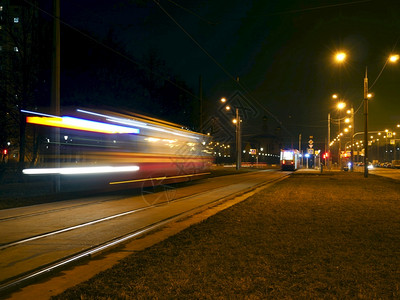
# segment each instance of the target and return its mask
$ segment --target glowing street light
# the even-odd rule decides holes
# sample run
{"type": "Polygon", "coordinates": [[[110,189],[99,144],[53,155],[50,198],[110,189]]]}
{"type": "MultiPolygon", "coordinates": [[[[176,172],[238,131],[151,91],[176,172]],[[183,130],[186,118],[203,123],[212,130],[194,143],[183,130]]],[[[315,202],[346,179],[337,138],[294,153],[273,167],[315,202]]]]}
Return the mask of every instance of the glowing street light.
{"type": "MultiPolygon", "coordinates": [[[[239,114],[239,109],[237,108],[235,108],[236,118],[231,121],[236,125],[236,169],[239,170],[241,166],[241,150],[240,152],[241,146],[241,122],[239,114]]],[[[220,99],[220,102],[225,104],[227,101],[228,100],[224,97],[220,99]]],[[[229,111],[231,110],[231,106],[227,105],[225,106],[225,110],[229,111]]]]}
{"type": "Polygon", "coordinates": [[[389,58],[389,61],[393,63],[397,62],[399,60],[400,56],[397,54],[393,54],[395,55],[391,55],[389,58]]]}
{"type": "Polygon", "coordinates": [[[336,61],[340,63],[345,61],[346,57],[347,57],[346,53],[342,52],[338,52],[337,54],[336,52],[335,59],[336,61]]]}
{"type": "Polygon", "coordinates": [[[337,108],[340,109],[342,109],[346,107],[346,103],[344,102],[340,102],[337,104],[337,108]]]}

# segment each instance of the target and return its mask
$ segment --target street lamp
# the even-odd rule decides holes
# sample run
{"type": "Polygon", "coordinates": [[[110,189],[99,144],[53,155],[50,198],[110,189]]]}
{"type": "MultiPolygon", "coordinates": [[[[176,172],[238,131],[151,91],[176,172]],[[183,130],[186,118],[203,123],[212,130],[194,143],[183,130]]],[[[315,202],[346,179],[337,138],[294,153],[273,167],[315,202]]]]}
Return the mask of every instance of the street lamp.
{"type": "Polygon", "coordinates": [[[395,55],[391,55],[389,58],[389,61],[393,63],[398,61],[400,57],[398,54],[393,54],[395,55]]]}
{"type": "MultiPolygon", "coordinates": [[[[347,57],[347,54],[343,51],[337,51],[334,57],[335,62],[339,64],[343,64],[345,61],[347,57]]],[[[330,124],[331,120],[330,118],[330,114],[328,114],[328,145],[330,145],[330,124]]],[[[339,146],[338,152],[339,150],[338,157],[338,162],[340,165],[341,167],[340,148],[340,139],[338,144],[339,146]]],[[[344,108],[345,105],[342,101],[342,104],[338,104],[338,108],[340,109],[344,108]]],[[[336,100],[338,99],[338,95],[337,94],[333,94],[335,95],[332,95],[332,98],[336,100]]],[[[328,146],[328,153],[329,157],[331,157],[330,152],[330,146],[328,146]]],[[[339,115],[339,133],[340,131],[340,113],[339,115]]]]}
{"type": "Polygon", "coordinates": [[[340,102],[337,104],[337,108],[340,110],[344,108],[345,108],[346,104],[345,102],[340,102]]]}
{"type": "MultiPolygon", "coordinates": [[[[368,99],[372,97],[372,95],[367,91],[369,90],[368,83],[367,68],[366,66],[364,81],[364,142],[365,146],[364,165],[364,177],[368,177],[368,99]]],[[[378,77],[378,79],[380,75],[383,71],[386,66],[387,62],[396,63],[399,59],[399,55],[395,54],[389,56],[384,65],[378,77]]],[[[375,82],[377,81],[376,79],[375,82]]]]}
{"type": "Polygon", "coordinates": [[[367,178],[368,176],[368,94],[369,96],[368,89],[368,84],[367,67],[365,71],[364,84],[364,134],[364,143],[365,147],[364,154],[364,177],[367,178]]]}
{"type": "MultiPolygon", "coordinates": [[[[339,133],[340,131],[340,124],[341,120],[340,115],[340,110],[344,109],[346,107],[346,103],[342,101],[337,104],[337,107],[339,111],[339,116],[338,120],[339,128],[339,133]]],[[[341,141],[339,138],[338,145],[338,161],[339,167],[341,170],[342,165],[341,150],[341,141]]],[[[340,135],[342,135],[341,132],[340,135]]]]}
{"type": "Polygon", "coordinates": [[[337,52],[335,56],[335,59],[336,61],[341,63],[344,62],[347,56],[345,52],[337,52]]]}
{"type": "MultiPolygon", "coordinates": [[[[331,116],[329,112],[328,115],[328,140],[327,144],[328,160],[328,171],[330,168],[330,161],[331,157],[330,148],[331,144],[332,144],[330,140],[331,138],[330,132],[331,122],[331,116]]],[[[343,109],[341,108],[345,107],[345,103],[343,102],[341,102],[337,104],[338,109],[343,109]]],[[[338,99],[338,95],[337,94],[333,94],[332,97],[332,99],[338,99]]],[[[339,121],[339,132],[340,130],[340,119],[339,121]]],[[[340,154],[339,152],[339,156],[340,158],[340,154]]]]}
{"type": "MultiPolygon", "coordinates": [[[[241,122],[239,114],[239,109],[237,108],[235,108],[236,117],[232,120],[233,122],[236,126],[236,170],[239,170],[241,166],[241,132],[240,134],[241,128],[241,122]]],[[[231,110],[231,107],[228,105],[224,107],[227,111],[231,110]]],[[[221,98],[220,102],[224,103],[227,101],[226,98],[221,98]]]]}

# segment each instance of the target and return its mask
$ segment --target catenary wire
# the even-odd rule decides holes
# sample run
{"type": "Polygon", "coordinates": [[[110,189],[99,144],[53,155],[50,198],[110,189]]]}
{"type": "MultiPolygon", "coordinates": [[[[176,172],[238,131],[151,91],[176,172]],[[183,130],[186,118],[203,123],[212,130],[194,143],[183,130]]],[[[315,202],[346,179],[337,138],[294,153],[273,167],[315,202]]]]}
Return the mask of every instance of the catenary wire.
{"type": "Polygon", "coordinates": [[[171,16],[159,2],[158,0],[153,0],[154,3],[173,21],[191,40],[210,58],[220,69],[244,91],[249,95],[251,99],[255,102],[265,111],[271,116],[275,119],[275,120],[289,135],[293,135],[287,128],[283,126],[282,122],[271,112],[255,98],[251,95],[247,89],[237,80],[235,78],[232,74],[213,57],[205,48],[201,46],[199,42],[181,25],[177,21],[176,19],[171,16]]]}
{"type": "MultiPolygon", "coordinates": [[[[98,40],[93,37],[70,24],[64,21],[60,18],[58,18],[59,22],[85,37],[99,45],[103,47],[117,55],[142,68],[161,78],[179,89],[198,100],[201,99],[190,91],[184,88],[160,74],[150,69],[146,66],[136,61],[130,57],[120,52],[98,40]]],[[[36,5],[28,0],[23,1],[35,8],[54,19],[57,19],[54,15],[36,5]]]]}

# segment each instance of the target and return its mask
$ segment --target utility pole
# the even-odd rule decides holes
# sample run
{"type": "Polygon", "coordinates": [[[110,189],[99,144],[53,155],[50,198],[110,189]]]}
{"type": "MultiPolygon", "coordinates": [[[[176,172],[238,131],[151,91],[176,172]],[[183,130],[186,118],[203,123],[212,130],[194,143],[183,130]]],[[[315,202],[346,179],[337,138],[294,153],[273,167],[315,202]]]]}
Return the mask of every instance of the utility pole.
{"type": "MultiPolygon", "coordinates": [[[[52,67],[52,88],[51,107],[52,113],[56,116],[60,116],[60,0],[53,0],[54,19],[53,26],[53,44],[52,67]]],[[[60,128],[56,127],[54,129],[54,146],[55,164],[55,168],[60,168],[60,128]]],[[[54,190],[56,193],[60,192],[60,175],[55,175],[54,190]]]]}
{"type": "Polygon", "coordinates": [[[354,135],[354,110],[352,105],[351,110],[351,144],[351,159],[350,157],[351,162],[350,169],[352,173],[354,170],[354,135]]]}
{"type": "Polygon", "coordinates": [[[365,71],[364,86],[364,145],[365,149],[364,154],[364,177],[367,178],[368,176],[368,83],[367,70],[367,66],[365,71]]]}
{"type": "Polygon", "coordinates": [[[299,137],[299,150],[298,148],[300,155],[301,153],[301,165],[303,165],[303,157],[301,147],[302,147],[301,144],[302,135],[300,132],[299,137]]]}
{"type": "Polygon", "coordinates": [[[236,170],[239,170],[241,167],[241,132],[240,134],[241,128],[241,122],[238,108],[236,108],[236,157],[236,170]]]}
{"type": "Polygon", "coordinates": [[[200,129],[199,131],[203,133],[204,128],[203,127],[203,99],[202,82],[202,77],[200,74],[199,79],[199,102],[200,114],[200,129]]]}
{"type": "Polygon", "coordinates": [[[328,113],[328,148],[327,146],[328,150],[327,149],[328,157],[328,162],[327,160],[328,167],[327,165],[328,169],[329,171],[330,169],[330,162],[331,158],[330,147],[330,132],[331,124],[330,126],[331,122],[330,113],[328,113]]]}

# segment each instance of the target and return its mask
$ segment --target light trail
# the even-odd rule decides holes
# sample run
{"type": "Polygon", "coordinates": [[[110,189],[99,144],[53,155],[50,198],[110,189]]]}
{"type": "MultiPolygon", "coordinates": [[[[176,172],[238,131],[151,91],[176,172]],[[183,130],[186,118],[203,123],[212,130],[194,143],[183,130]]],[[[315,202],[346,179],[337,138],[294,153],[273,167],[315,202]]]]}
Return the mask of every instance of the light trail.
{"type": "Polygon", "coordinates": [[[107,173],[130,172],[135,172],[141,169],[137,166],[121,166],[117,167],[113,166],[100,166],[96,167],[83,167],[61,168],[40,168],[24,169],[22,174],[33,175],[55,174],[68,175],[88,174],[107,173]]]}

